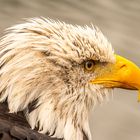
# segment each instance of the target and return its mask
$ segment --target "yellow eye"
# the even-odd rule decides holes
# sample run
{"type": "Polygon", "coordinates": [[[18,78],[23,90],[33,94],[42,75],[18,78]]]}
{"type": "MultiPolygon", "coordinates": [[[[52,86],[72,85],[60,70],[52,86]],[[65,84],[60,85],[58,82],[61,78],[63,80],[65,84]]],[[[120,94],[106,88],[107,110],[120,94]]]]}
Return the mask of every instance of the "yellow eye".
{"type": "Polygon", "coordinates": [[[85,69],[89,71],[90,71],[94,68],[95,64],[96,63],[92,60],[88,60],[90,61],[86,61],[85,64],[85,69]]]}

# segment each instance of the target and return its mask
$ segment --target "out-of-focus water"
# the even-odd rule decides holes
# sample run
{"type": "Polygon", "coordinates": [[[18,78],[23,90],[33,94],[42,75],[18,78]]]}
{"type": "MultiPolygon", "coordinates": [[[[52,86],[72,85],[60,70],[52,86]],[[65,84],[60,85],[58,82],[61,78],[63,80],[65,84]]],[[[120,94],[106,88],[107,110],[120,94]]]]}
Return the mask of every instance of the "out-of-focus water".
{"type": "MultiPolygon", "coordinates": [[[[91,23],[95,24],[99,27],[112,43],[116,53],[118,53],[130,59],[136,63],[140,66],[140,0],[0,0],[0,35],[2,35],[4,29],[14,24],[19,22],[23,18],[43,16],[66,21],[66,22],[75,24],[86,25],[84,24],[90,25],[91,23]]],[[[114,94],[114,98],[109,101],[104,103],[100,106],[97,106],[93,112],[90,123],[94,140],[140,140],[140,105],[137,101],[137,96],[136,92],[120,90],[116,90],[114,94]]]]}

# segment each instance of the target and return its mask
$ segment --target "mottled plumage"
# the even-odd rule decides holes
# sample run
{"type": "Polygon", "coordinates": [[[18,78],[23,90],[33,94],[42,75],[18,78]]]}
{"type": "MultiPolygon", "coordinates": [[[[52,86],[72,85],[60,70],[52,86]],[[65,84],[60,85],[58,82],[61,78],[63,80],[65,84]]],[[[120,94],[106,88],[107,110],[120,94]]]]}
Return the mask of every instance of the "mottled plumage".
{"type": "Polygon", "coordinates": [[[43,18],[33,18],[35,19],[30,19],[25,23],[14,26],[8,29],[8,33],[1,39],[0,44],[0,102],[7,101],[10,113],[15,113],[21,111],[23,111],[32,129],[36,128],[39,132],[48,134],[53,137],[62,138],[66,140],[83,140],[84,134],[89,140],[93,139],[91,137],[88,120],[89,113],[96,100],[102,101],[104,96],[112,89],[106,88],[102,85],[92,84],[89,81],[94,79],[101,74],[99,69],[105,69],[107,64],[114,64],[116,61],[111,45],[98,28],[94,26],[90,27],[83,27],[76,25],[75,26],[61,22],[43,18]],[[94,61],[94,68],[92,72],[87,70],[85,67],[85,63],[91,60],[94,61]]]}

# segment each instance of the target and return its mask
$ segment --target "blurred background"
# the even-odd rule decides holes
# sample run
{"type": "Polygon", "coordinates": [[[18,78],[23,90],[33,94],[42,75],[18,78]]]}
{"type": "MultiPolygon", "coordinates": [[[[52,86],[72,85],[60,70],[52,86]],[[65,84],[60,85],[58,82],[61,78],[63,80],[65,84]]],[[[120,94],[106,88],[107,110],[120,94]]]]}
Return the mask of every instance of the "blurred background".
{"type": "MultiPolygon", "coordinates": [[[[84,25],[86,24],[89,25],[92,23],[98,26],[111,42],[115,52],[135,62],[140,67],[140,0],[0,0],[0,36],[2,36],[4,29],[14,24],[20,23],[23,18],[36,17],[42,16],[62,20],[68,23],[84,25]]],[[[140,103],[137,102],[137,93],[133,91],[115,90],[114,96],[109,101],[105,101],[102,105],[97,105],[94,109],[91,115],[90,122],[93,140],[140,140],[140,103]]]]}

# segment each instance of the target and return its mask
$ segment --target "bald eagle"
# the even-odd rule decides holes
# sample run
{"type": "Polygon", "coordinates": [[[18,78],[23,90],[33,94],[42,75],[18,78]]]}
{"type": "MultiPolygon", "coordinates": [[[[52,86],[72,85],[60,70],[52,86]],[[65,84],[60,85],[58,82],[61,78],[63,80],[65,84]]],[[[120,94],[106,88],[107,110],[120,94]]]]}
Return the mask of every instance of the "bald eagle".
{"type": "MultiPolygon", "coordinates": [[[[34,133],[38,131],[38,137],[47,138],[43,133],[52,137],[61,138],[65,140],[84,140],[82,139],[92,140],[89,125],[89,114],[95,103],[101,100],[115,88],[138,89],[140,88],[140,70],[136,65],[122,57],[115,54],[110,43],[98,28],[95,26],[90,27],[86,26],[82,27],[77,25],[73,26],[73,25],[62,22],[44,18],[36,18],[32,19],[28,19],[25,23],[16,25],[8,29],[6,35],[0,39],[0,106],[2,112],[0,116],[4,115],[3,120],[17,122],[6,128],[11,129],[13,125],[18,125],[18,131],[20,129],[18,122],[22,121],[21,125],[28,124],[24,126],[26,129],[22,128],[22,132],[25,131],[25,135],[30,132],[34,133]],[[18,117],[10,120],[10,114],[12,118],[17,115],[18,117]]],[[[21,137],[23,136],[20,132],[16,131],[17,139],[22,139],[21,137]]],[[[10,137],[13,133],[9,130],[10,134],[5,136],[10,137]]],[[[0,125],[4,127],[5,123],[0,122],[0,125]]]]}

